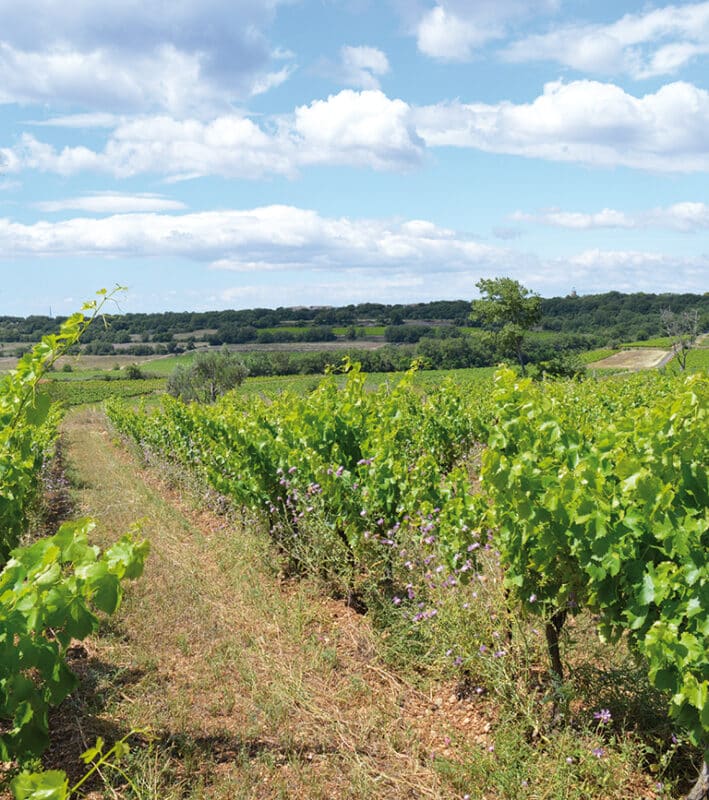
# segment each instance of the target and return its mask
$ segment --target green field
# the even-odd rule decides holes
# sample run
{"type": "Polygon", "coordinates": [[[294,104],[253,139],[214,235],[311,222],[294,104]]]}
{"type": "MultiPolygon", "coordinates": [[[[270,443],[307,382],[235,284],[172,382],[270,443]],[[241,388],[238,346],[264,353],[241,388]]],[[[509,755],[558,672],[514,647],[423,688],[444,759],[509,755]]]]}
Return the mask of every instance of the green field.
{"type": "Polygon", "coordinates": [[[165,383],[163,378],[142,380],[119,380],[113,381],[101,380],[49,381],[42,384],[40,388],[41,393],[48,395],[52,402],[58,402],[66,406],[73,406],[99,402],[107,399],[116,397],[127,398],[152,394],[163,391],[165,383]]]}
{"type": "Polygon", "coordinates": [[[588,351],[579,354],[579,358],[583,364],[590,364],[608,357],[618,352],[618,350],[606,348],[597,349],[588,351]]]}
{"type": "MultiPolygon", "coordinates": [[[[297,394],[305,394],[316,388],[322,378],[322,375],[292,375],[288,376],[256,377],[248,378],[236,392],[246,395],[276,396],[285,390],[297,394]]],[[[425,390],[436,386],[449,377],[460,384],[473,385],[485,380],[489,380],[494,372],[492,367],[462,369],[418,371],[415,377],[415,385],[425,390]]],[[[402,377],[403,373],[389,372],[391,373],[368,373],[366,379],[366,386],[373,389],[385,383],[395,384],[402,377]]],[[[341,375],[341,383],[345,382],[345,375],[341,375]]]]}
{"type": "Polygon", "coordinates": [[[145,362],[139,365],[143,371],[152,375],[161,376],[167,376],[178,366],[189,366],[193,360],[197,351],[193,352],[157,358],[145,362]]]}
{"type": "Polygon", "coordinates": [[[697,348],[689,351],[687,358],[687,369],[692,371],[709,370],[709,348],[697,348]]]}
{"type": "Polygon", "coordinates": [[[122,375],[121,370],[114,367],[108,368],[103,368],[72,369],[72,371],[65,372],[60,370],[49,373],[50,380],[67,382],[76,381],[83,381],[95,379],[104,379],[117,380],[122,379],[122,375]]]}
{"type": "MultiPolygon", "coordinates": [[[[361,331],[364,337],[377,337],[384,336],[385,332],[385,326],[362,326],[354,325],[359,335],[361,331]]],[[[346,336],[351,326],[333,326],[332,329],[333,333],[338,336],[346,336]]]]}
{"type": "MultiPolygon", "coordinates": [[[[193,359],[191,355],[161,359],[155,363],[171,362],[161,377],[152,377],[141,380],[107,380],[105,376],[112,376],[113,372],[88,371],[84,373],[58,373],[42,384],[41,391],[45,393],[55,402],[62,402],[66,407],[99,402],[114,397],[139,397],[162,394],[165,387],[165,376],[178,364],[187,364],[193,359]]],[[[300,395],[307,394],[317,387],[323,375],[289,375],[285,376],[250,377],[236,390],[240,395],[274,397],[285,391],[300,395]]],[[[458,383],[472,386],[489,379],[495,368],[471,368],[469,369],[419,371],[415,377],[415,385],[424,390],[432,389],[448,377],[458,383]]],[[[367,387],[373,389],[385,383],[396,384],[404,373],[372,373],[367,375],[367,387]]],[[[159,370],[144,370],[154,375],[159,370]]],[[[340,383],[344,383],[346,375],[341,375],[340,383]]]]}

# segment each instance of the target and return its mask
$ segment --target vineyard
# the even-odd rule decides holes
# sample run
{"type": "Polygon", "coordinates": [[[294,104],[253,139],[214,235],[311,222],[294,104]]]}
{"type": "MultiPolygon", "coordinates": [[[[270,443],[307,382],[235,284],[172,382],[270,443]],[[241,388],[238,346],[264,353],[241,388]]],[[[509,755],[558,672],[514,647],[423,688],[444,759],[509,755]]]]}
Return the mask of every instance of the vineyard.
{"type": "MultiPolygon", "coordinates": [[[[428,375],[422,384],[416,364],[402,378],[372,383],[356,363],[348,362],[298,392],[229,393],[209,407],[164,396],[159,407],[138,408],[112,393],[105,410],[113,429],[131,441],[146,464],[249,516],[268,539],[270,557],[284,581],[311,580],[378,627],[390,664],[454,681],[458,695],[491,699],[500,730],[514,726],[520,740],[499,738],[461,760],[431,756],[451,796],[468,797],[474,784],[482,797],[502,759],[547,757],[564,782],[536,793],[526,777],[495,779],[495,797],[628,797],[614,755],[634,740],[644,776],[633,790],[643,797],[668,797],[681,791],[696,800],[706,794],[709,741],[709,585],[707,499],[709,378],[702,372],[689,376],[653,372],[606,380],[532,381],[508,369],[466,379],[428,375]]],[[[53,800],[70,796],[69,781],[61,772],[36,772],[37,759],[49,744],[49,711],[75,688],[76,680],[66,663],[67,648],[97,630],[100,613],[113,613],[122,599],[122,581],[140,575],[147,546],[127,536],[101,554],[90,542],[91,522],[66,523],[54,536],[19,547],[40,488],[39,473],[56,440],[59,416],[47,395],[37,391],[42,374],[80,335],[87,322],[79,313],[26,357],[0,386],[1,444],[0,635],[0,758],[9,763],[14,797],[53,800]]],[[[86,753],[86,765],[111,758],[99,746],[86,753]]],[[[140,796],[128,781],[125,797],[140,796]]],[[[132,381],[120,381],[127,398],[132,381]]]]}
{"type": "Polygon", "coordinates": [[[600,638],[626,644],[645,665],[649,685],[666,694],[670,719],[698,750],[706,752],[709,727],[707,640],[708,547],[707,520],[707,378],[699,374],[689,378],[648,374],[619,381],[533,383],[505,370],[496,375],[494,385],[463,386],[449,381],[422,394],[413,388],[414,370],[395,385],[368,392],[358,366],[346,364],[347,380],[341,389],[332,373],[305,397],[284,393],[272,401],[231,396],[212,407],[187,406],[166,397],[161,411],[147,415],[112,402],[107,411],[116,428],[133,439],[149,460],[175,460],[224,497],[266,516],[272,541],[287,558],[294,573],[314,572],[334,591],[360,610],[391,617],[380,610],[389,604],[420,640],[421,650],[446,649],[463,679],[483,682],[525,635],[518,620],[530,614],[539,617],[545,629],[551,671],[547,686],[556,722],[572,712],[563,702],[564,669],[560,643],[566,619],[591,614],[600,638]],[[480,585],[502,578],[507,600],[504,620],[490,607],[479,608],[480,585]],[[471,623],[464,638],[452,638],[437,617],[451,617],[451,604],[471,623]]]}
{"type": "Polygon", "coordinates": [[[40,391],[47,396],[52,403],[58,403],[67,407],[89,403],[101,402],[109,398],[119,397],[124,398],[144,396],[164,389],[164,379],[152,379],[109,381],[100,379],[76,381],[53,381],[42,384],[40,391]]]}

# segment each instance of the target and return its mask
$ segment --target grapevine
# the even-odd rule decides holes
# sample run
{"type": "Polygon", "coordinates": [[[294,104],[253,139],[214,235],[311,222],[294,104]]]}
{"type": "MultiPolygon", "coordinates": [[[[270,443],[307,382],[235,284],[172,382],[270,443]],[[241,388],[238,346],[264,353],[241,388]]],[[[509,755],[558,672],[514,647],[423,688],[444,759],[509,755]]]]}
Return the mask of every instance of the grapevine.
{"type": "MultiPolygon", "coordinates": [[[[40,487],[39,470],[56,437],[60,414],[37,389],[44,372],[79,338],[110,296],[102,289],[98,301],[92,301],[63,323],[58,334],[44,337],[0,383],[0,720],[3,724],[0,739],[0,760],[23,766],[40,755],[48,745],[48,710],[59,703],[74,689],[77,680],[66,663],[66,652],[72,639],[83,639],[98,627],[98,612],[113,614],[122,599],[122,581],[140,576],[148,546],[129,533],[102,554],[87,538],[94,524],[88,519],[64,523],[55,535],[22,547],[17,546],[26,529],[28,513],[40,487]]],[[[34,780],[27,772],[14,787],[34,780]]],[[[45,779],[35,774],[40,783],[45,779]]]]}

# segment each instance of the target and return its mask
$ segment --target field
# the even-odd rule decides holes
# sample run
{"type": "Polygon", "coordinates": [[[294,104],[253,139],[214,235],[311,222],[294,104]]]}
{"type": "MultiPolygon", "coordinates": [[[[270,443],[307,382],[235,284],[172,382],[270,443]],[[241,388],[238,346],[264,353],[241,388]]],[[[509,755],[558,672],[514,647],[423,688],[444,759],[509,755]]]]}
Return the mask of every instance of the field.
{"type": "MultiPolygon", "coordinates": [[[[354,325],[359,335],[361,333],[365,337],[383,337],[385,333],[385,326],[364,326],[354,325]]],[[[332,329],[334,334],[342,337],[346,337],[349,330],[349,326],[334,326],[332,329]]]]}
{"type": "Polygon", "coordinates": [[[687,369],[696,370],[709,370],[709,347],[705,346],[700,348],[694,349],[689,352],[687,358],[687,369]]]}
{"type": "Polygon", "coordinates": [[[624,343],[619,346],[622,348],[657,348],[665,350],[671,349],[673,341],[671,337],[657,337],[657,338],[624,343]]]}
{"type": "MultiPolygon", "coordinates": [[[[97,403],[110,398],[123,398],[154,397],[165,391],[165,378],[178,364],[189,365],[194,357],[186,355],[157,360],[142,367],[149,376],[142,380],[114,379],[115,372],[90,371],[71,373],[55,373],[41,384],[41,391],[45,393],[55,402],[68,406],[97,403]],[[168,362],[165,368],[155,369],[155,365],[162,365],[163,361],[168,362]]],[[[290,375],[266,377],[247,377],[237,391],[240,396],[255,396],[272,397],[286,391],[301,395],[306,394],[316,388],[323,376],[313,375],[290,375]]],[[[481,381],[490,381],[494,368],[468,368],[470,369],[423,371],[416,374],[415,385],[424,391],[434,388],[447,378],[463,384],[472,386],[481,381]]],[[[401,379],[403,373],[369,373],[367,377],[367,387],[372,390],[387,384],[393,385],[401,379]]],[[[340,376],[337,382],[344,383],[346,377],[340,376]]]]}
{"type": "MultiPolygon", "coordinates": [[[[0,599],[23,662],[37,665],[23,685],[38,710],[66,698],[50,715],[48,750],[41,714],[17,713],[12,694],[0,694],[0,718],[16,722],[3,728],[3,751],[25,766],[61,769],[75,782],[86,772],[78,757],[97,738],[130,745],[119,766],[105,764],[86,786],[91,798],[162,800],[292,797],[612,800],[679,797],[696,777],[706,733],[701,686],[706,668],[700,609],[708,550],[701,496],[707,452],[706,376],[653,371],[600,381],[522,381],[510,369],[363,375],[356,364],[347,374],[251,380],[212,406],[187,406],[171,398],[136,409],[133,394],[161,389],[165,379],[36,381],[42,370],[25,362],[0,395],[7,445],[0,453],[3,532],[0,548],[20,541],[30,508],[37,528],[62,513],[90,515],[100,522],[94,533],[82,522],[18,551],[6,566],[0,599]],[[42,450],[51,448],[57,417],[42,401],[34,411],[26,401],[37,389],[68,405],[108,399],[105,412],[89,404],[66,414],[55,469],[45,473],[47,515],[34,494],[42,450]],[[143,530],[110,547],[138,519],[143,530]],[[82,678],[78,690],[66,678],[65,663],[82,678]],[[45,680],[56,682],[46,695],[35,694],[45,680]]],[[[3,658],[0,673],[12,679],[13,659],[3,658]]]]}
{"type": "Polygon", "coordinates": [[[126,398],[150,395],[164,390],[164,379],[106,381],[101,379],[90,379],[88,380],[60,381],[48,381],[40,385],[40,391],[48,396],[52,402],[60,403],[64,406],[70,406],[97,403],[110,398],[126,398]]]}
{"type": "MultiPolygon", "coordinates": [[[[308,393],[317,387],[321,380],[321,376],[315,375],[296,376],[248,377],[238,390],[238,394],[247,396],[258,395],[269,397],[277,395],[284,391],[300,394],[308,393]]],[[[495,369],[486,367],[451,370],[423,370],[416,373],[414,384],[424,390],[435,387],[447,378],[466,385],[472,385],[482,381],[490,381],[495,369]]],[[[370,389],[389,384],[394,385],[400,380],[403,373],[368,373],[366,377],[366,386],[370,389]]],[[[341,386],[345,381],[345,375],[338,376],[338,382],[341,386]]]]}

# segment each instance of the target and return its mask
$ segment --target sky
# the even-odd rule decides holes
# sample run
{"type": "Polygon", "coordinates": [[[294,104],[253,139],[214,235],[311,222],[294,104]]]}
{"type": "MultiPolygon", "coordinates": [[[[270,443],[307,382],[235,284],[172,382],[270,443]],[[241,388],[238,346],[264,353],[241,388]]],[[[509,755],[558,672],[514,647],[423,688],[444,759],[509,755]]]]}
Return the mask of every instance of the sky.
{"type": "Polygon", "coordinates": [[[120,308],[132,312],[473,299],[478,279],[509,275],[544,297],[602,292],[706,292],[709,287],[709,3],[585,2],[568,0],[100,0],[0,0],[0,315],[69,314],[101,287],[125,286],[120,308]]]}

